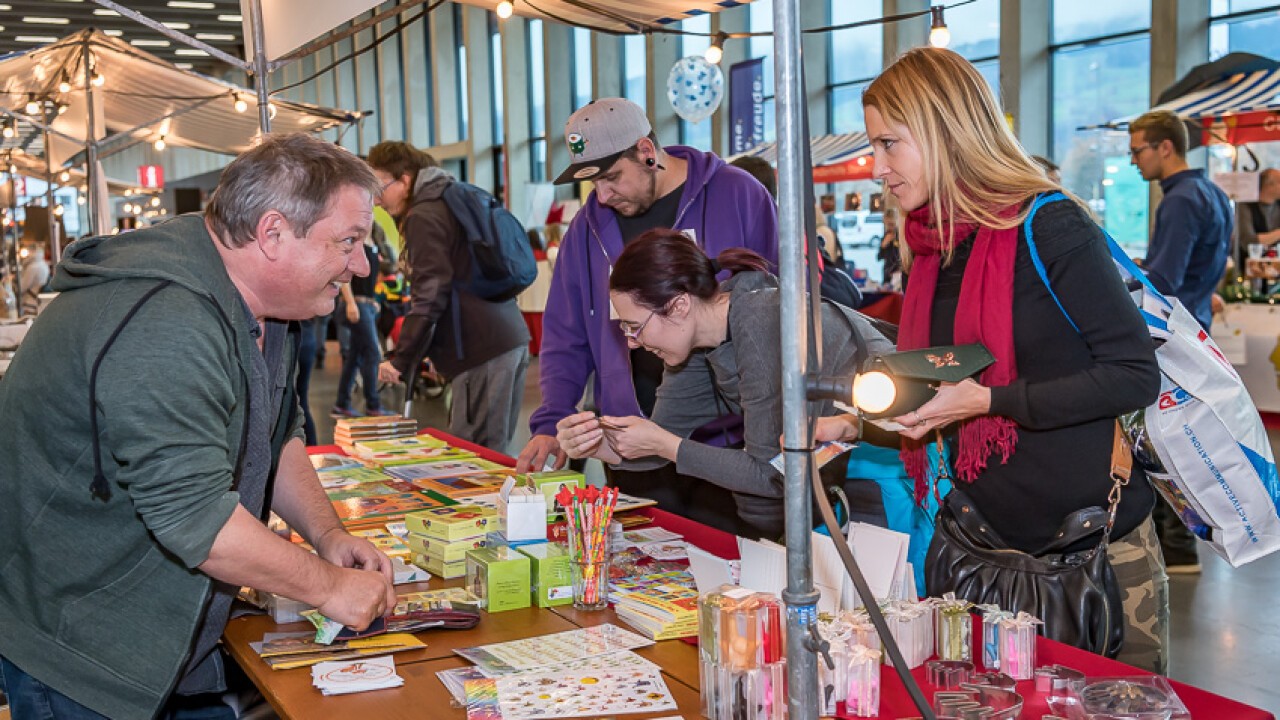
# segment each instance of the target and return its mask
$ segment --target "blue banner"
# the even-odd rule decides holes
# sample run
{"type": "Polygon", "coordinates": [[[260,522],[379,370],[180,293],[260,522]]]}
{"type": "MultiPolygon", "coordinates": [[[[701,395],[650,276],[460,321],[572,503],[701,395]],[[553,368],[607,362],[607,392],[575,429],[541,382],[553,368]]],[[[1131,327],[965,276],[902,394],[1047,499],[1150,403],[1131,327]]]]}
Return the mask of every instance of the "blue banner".
{"type": "Polygon", "coordinates": [[[764,93],[763,58],[756,58],[731,65],[729,72],[730,85],[729,92],[730,110],[731,154],[738,154],[758,145],[764,141],[764,93]]]}

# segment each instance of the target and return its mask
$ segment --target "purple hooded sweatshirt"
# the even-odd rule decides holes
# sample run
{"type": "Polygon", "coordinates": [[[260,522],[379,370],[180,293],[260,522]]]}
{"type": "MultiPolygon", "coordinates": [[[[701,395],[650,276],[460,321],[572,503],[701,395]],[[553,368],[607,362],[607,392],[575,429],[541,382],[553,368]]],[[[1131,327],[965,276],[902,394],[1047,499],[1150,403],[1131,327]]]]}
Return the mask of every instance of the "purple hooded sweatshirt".
{"type": "MultiPolygon", "coordinates": [[[[613,262],[621,254],[624,245],[614,210],[599,204],[594,191],[570,225],[560,248],[543,319],[543,335],[540,358],[540,381],[543,403],[530,417],[531,434],[555,435],[557,421],[576,412],[590,373],[596,370],[594,398],[602,414],[614,416],[642,416],[633,384],[629,347],[616,321],[611,320],[608,282],[613,262]]],[[[714,154],[682,146],[670,146],[664,152],[688,162],[688,171],[674,228],[692,230],[699,245],[712,258],[727,248],[744,247],[764,256],[776,269],[778,255],[776,206],[765,188],[746,172],[729,165],[714,154]]]]}

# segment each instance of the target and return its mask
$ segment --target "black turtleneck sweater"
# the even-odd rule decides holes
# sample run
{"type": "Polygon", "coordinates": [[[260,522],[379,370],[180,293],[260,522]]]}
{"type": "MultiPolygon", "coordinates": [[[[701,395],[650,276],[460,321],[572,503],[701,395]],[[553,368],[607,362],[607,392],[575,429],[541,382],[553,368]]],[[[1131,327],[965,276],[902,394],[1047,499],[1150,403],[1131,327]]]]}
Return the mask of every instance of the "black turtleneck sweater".
{"type": "MultiPolygon", "coordinates": [[[[1080,332],[1075,331],[1054,301],[1032,264],[1024,232],[1020,229],[1014,280],[1013,326],[1018,377],[1013,384],[992,389],[991,414],[1009,417],[1018,424],[1018,444],[1006,465],[995,455],[973,484],[958,482],[996,531],[1014,548],[1031,553],[1047,544],[1067,514],[1090,505],[1106,506],[1110,486],[1109,472],[1115,417],[1154,402],[1159,390],[1159,371],[1150,336],[1110,257],[1103,234],[1082,208],[1066,200],[1042,206],[1033,220],[1034,238],[1054,291],[1080,332]]],[[[930,345],[952,345],[960,286],[972,247],[971,239],[959,243],[950,263],[940,269],[931,318],[930,345]]],[[[1112,538],[1122,537],[1140,524],[1151,512],[1155,495],[1138,467],[1124,492],[1112,538]]]]}

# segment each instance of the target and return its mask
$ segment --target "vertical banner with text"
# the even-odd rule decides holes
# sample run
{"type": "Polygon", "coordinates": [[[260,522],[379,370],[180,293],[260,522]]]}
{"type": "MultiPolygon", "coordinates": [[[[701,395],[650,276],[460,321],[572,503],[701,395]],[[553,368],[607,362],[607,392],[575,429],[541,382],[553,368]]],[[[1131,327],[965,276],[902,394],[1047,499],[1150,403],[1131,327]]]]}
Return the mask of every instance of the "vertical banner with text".
{"type": "Polygon", "coordinates": [[[730,112],[731,154],[738,154],[758,145],[764,141],[764,91],[763,58],[756,58],[732,65],[729,72],[730,86],[729,90],[730,112]]]}

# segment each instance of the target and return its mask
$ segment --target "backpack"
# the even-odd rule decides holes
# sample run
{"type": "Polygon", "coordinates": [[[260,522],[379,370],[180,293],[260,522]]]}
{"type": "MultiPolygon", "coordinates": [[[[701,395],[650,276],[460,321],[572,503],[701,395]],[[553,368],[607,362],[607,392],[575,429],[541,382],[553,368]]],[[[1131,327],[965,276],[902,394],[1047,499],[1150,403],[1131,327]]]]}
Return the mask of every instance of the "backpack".
{"type": "Polygon", "coordinates": [[[472,263],[470,280],[462,285],[468,292],[483,299],[495,302],[505,301],[513,298],[533,283],[537,276],[537,267],[525,230],[519,221],[485,190],[468,183],[454,181],[448,185],[441,197],[466,234],[472,263]]]}
{"type": "MultiPolygon", "coordinates": [[[[1235,568],[1280,549],[1280,481],[1265,427],[1240,378],[1209,335],[1177,299],[1163,296],[1104,229],[1112,258],[1125,282],[1140,284],[1136,301],[1157,348],[1156,355],[1161,371],[1161,391],[1155,404],[1120,418],[1139,464],[1157,491],[1172,505],[1187,528],[1235,568]]],[[[1047,203],[1067,199],[1061,192],[1037,196],[1023,226],[1033,265],[1049,293],[1074,329],[1080,332],[1053,291],[1033,239],[1032,220],[1037,210],[1047,203]]]]}

